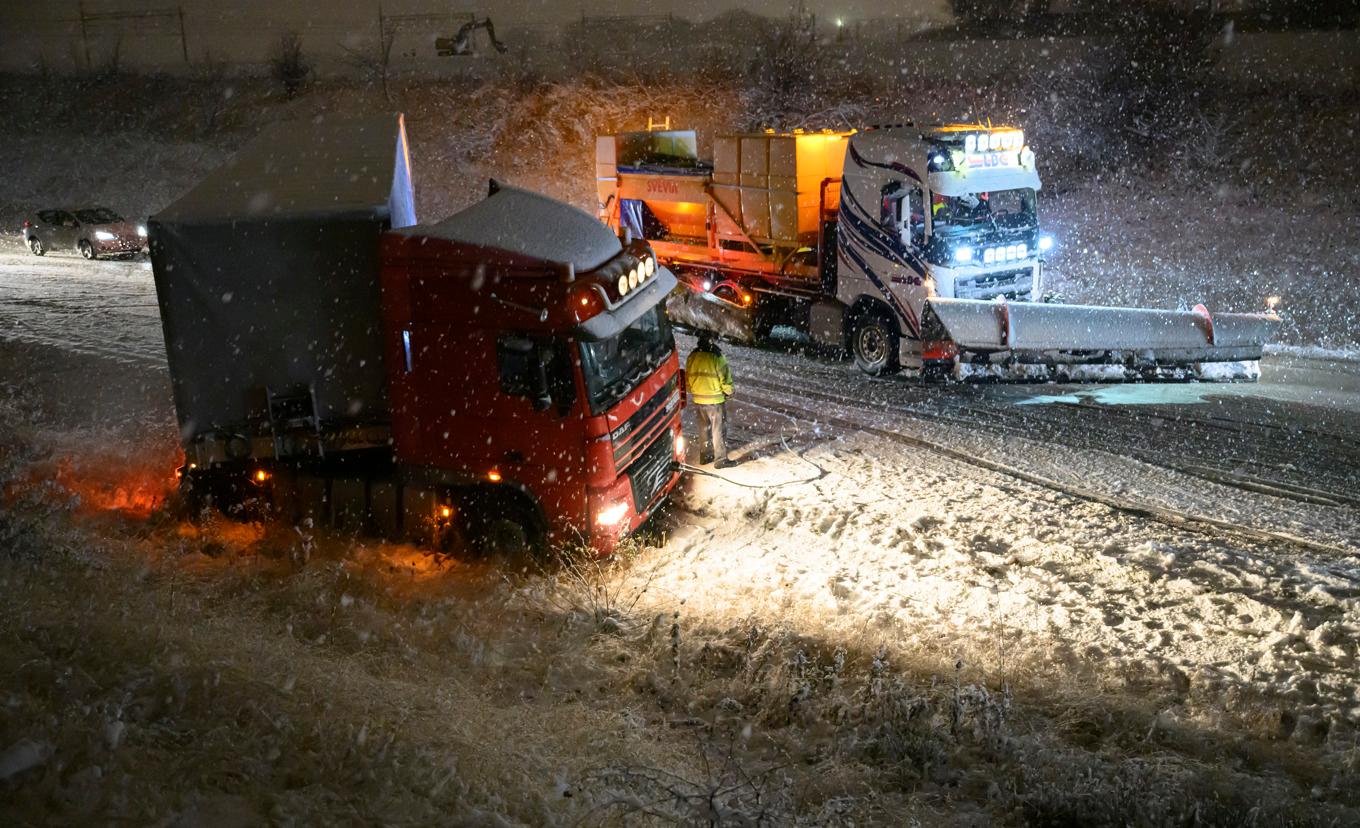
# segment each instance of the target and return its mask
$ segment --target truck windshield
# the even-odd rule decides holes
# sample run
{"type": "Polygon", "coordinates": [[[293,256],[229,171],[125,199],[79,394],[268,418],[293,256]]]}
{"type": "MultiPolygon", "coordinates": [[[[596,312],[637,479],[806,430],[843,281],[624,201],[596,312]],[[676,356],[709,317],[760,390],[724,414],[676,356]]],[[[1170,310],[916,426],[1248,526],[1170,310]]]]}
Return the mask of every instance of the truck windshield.
{"type": "Polygon", "coordinates": [[[674,349],[674,341],[671,329],[661,306],[657,305],[616,336],[602,340],[581,343],[580,347],[585,383],[593,414],[600,414],[622,399],[663,362],[674,349]]]}
{"type": "Polygon", "coordinates": [[[953,196],[933,195],[932,200],[932,224],[935,231],[950,234],[973,229],[1018,229],[1032,227],[1035,223],[1035,193],[1033,189],[1024,188],[953,196]]]}

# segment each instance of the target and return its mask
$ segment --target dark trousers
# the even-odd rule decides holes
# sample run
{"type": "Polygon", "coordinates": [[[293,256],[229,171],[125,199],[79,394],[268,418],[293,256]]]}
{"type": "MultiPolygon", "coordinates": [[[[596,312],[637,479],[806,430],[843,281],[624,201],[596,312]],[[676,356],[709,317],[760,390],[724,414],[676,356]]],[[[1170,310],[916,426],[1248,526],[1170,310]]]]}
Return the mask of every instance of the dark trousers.
{"type": "Polygon", "coordinates": [[[701,462],[714,462],[727,459],[725,403],[721,404],[696,404],[695,407],[699,422],[700,432],[700,454],[701,462]]]}

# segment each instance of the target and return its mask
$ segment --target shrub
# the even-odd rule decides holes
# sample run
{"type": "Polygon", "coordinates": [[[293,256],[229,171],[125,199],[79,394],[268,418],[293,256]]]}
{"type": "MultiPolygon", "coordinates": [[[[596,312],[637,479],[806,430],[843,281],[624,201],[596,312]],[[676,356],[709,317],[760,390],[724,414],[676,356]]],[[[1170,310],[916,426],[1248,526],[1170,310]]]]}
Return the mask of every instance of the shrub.
{"type": "Polygon", "coordinates": [[[283,85],[286,96],[292,98],[300,91],[311,71],[311,67],[304,55],[300,35],[295,32],[287,32],[281,37],[271,62],[272,76],[283,85]]]}

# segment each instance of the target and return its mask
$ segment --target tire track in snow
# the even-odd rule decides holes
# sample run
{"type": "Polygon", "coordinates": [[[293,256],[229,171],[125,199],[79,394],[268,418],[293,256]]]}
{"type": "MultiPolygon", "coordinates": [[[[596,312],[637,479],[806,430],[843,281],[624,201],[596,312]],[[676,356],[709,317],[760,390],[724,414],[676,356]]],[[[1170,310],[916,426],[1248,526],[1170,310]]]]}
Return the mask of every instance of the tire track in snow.
{"type": "MultiPolygon", "coordinates": [[[[1346,484],[1338,479],[1332,490],[1211,467],[1201,463],[1167,460],[1167,452],[1123,446],[1116,450],[1110,445],[1111,430],[1090,419],[1113,413],[1126,414],[1116,409],[1093,405],[1079,415],[1084,419],[1078,426],[1049,418],[1032,416],[1014,406],[1004,409],[1005,421],[1001,421],[1002,410],[964,403],[950,407],[948,411],[964,413],[968,416],[951,416],[945,413],[926,414],[908,410],[908,415],[920,420],[955,423],[968,428],[1004,433],[1026,439],[1071,445],[1078,438],[1085,450],[1109,455],[1115,458],[1129,458],[1150,466],[1254,493],[1315,505],[1338,507],[1360,507],[1360,499],[1338,492],[1346,484]]],[[[1161,423],[1168,419],[1180,424],[1181,417],[1133,416],[1139,432],[1145,434],[1163,427],[1161,423]]],[[[820,394],[829,401],[853,407],[857,404],[852,398],[820,394]]],[[[1334,460],[1338,456],[1335,450],[1316,447],[1315,455],[1334,460]]],[[[1238,464],[1262,465],[1256,460],[1245,460],[1238,464]]],[[[1310,470],[1316,468],[1320,461],[1308,463],[1310,470]]],[[[1360,468],[1360,454],[1353,467],[1360,468]]],[[[1340,435],[1331,435],[1339,441],[1345,441],[1340,435]]],[[[1313,479],[1321,475],[1313,471],[1313,479]]]]}
{"type": "MultiPolygon", "coordinates": [[[[758,613],[816,624],[818,629],[890,629],[895,639],[922,650],[980,662],[996,657],[994,641],[1063,671],[1096,661],[1111,682],[1151,680],[1183,700],[1190,689],[1217,697],[1228,688],[1248,689],[1335,727],[1360,721],[1360,709],[1351,697],[1356,600],[1360,600],[1360,583],[1345,570],[1272,544],[1246,543],[1151,522],[970,465],[902,442],[758,404],[744,407],[735,422],[756,438],[792,418],[816,462],[831,473],[817,481],[752,495],[700,477],[680,499],[692,516],[674,537],[686,556],[685,565],[666,569],[666,580],[699,611],[758,613]],[[1311,682],[1317,691],[1305,702],[1288,695],[1299,682],[1311,682]],[[741,519],[722,518],[742,503],[741,519]]],[[[791,458],[776,452],[752,457],[731,473],[753,482],[782,474],[791,458]]]]}
{"type": "Polygon", "coordinates": [[[165,368],[165,354],[154,285],[147,262],[86,261],[62,256],[35,257],[25,254],[0,256],[0,337],[21,342],[44,345],[79,354],[89,354],[123,363],[165,368]]]}
{"type": "MultiPolygon", "coordinates": [[[[861,431],[889,440],[933,452],[952,460],[1007,476],[1078,499],[1097,503],[1119,512],[1165,524],[1175,528],[1213,535],[1227,535],[1258,543],[1283,544],[1332,556],[1355,557],[1356,551],[1282,532],[1262,529],[1239,523],[1134,501],[1066,483],[1033,473],[919,436],[906,434],[863,421],[816,411],[772,397],[743,393],[735,402],[745,402],[771,411],[847,429],[861,431]]],[[[800,394],[807,396],[823,396],[803,389],[800,394]]]]}

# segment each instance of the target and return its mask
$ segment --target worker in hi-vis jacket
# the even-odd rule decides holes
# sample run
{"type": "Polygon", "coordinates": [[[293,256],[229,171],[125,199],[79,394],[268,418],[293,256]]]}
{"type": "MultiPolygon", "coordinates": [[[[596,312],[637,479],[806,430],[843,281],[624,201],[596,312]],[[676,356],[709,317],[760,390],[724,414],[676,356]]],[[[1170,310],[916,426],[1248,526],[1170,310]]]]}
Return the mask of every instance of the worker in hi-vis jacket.
{"type": "Polygon", "coordinates": [[[689,399],[695,406],[700,426],[700,463],[713,462],[716,469],[732,465],[727,457],[725,403],[735,390],[729,365],[709,333],[700,333],[696,348],[688,356],[685,369],[689,399]]]}

